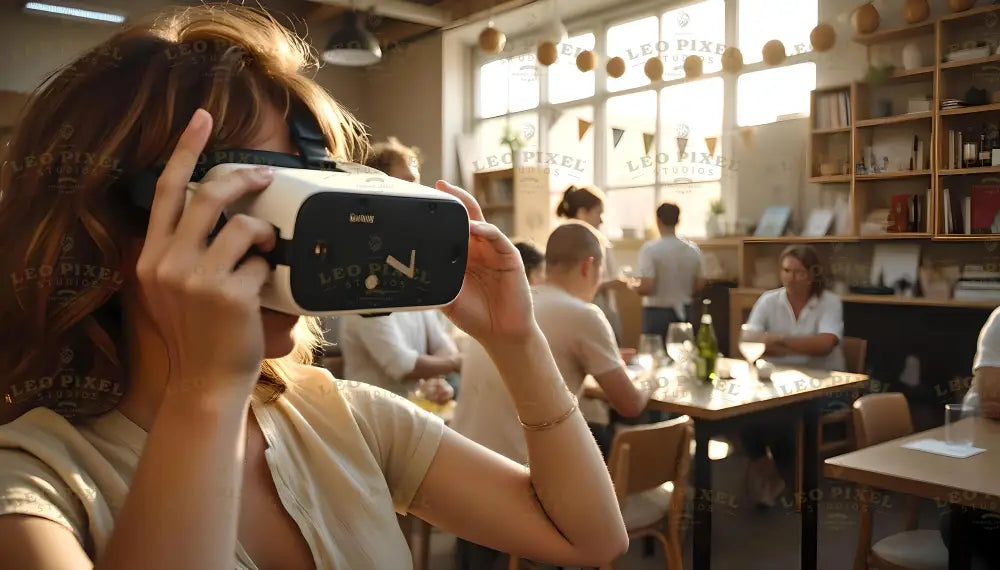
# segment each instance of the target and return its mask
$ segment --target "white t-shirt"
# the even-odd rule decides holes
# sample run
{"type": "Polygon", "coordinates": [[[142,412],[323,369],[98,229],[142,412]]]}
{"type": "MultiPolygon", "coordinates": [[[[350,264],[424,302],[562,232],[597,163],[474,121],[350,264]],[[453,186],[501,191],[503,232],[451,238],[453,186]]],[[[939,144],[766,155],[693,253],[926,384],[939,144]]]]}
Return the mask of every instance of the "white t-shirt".
{"type": "MultiPolygon", "coordinates": [[[[407,511],[435,455],[444,431],[442,420],[401,398],[378,388],[336,380],[324,369],[299,365],[290,367],[295,378],[278,401],[265,405],[256,395],[251,406],[268,444],[267,461],[276,484],[288,494],[284,503],[310,546],[317,569],[372,568],[411,568],[412,558],[394,513],[407,511]]],[[[100,557],[113,531],[116,518],[123,505],[148,434],[118,411],[73,425],[50,409],[36,408],[0,428],[0,515],[12,513],[38,516],[56,522],[73,532],[93,560],[100,557]]],[[[258,569],[239,543],[235,544],[234,567],[238,570],[258,569]]]]}
{"type": "MultiPolygon", "coordinates": [[[[583,302],[561,289],[547,285],[539,285],[532,292],[536,321],[547,340],[558,368],[570,391],[579,396],[582,392],[582,384],[587,375],[600,375],[624,366],[609,323],[600,309],[593,304],[583,302]]],[[[450,427],[469,438],[519,463],[526,463],[528,459],[526,445],[514,404],[499,374],[485,350],[471,338],[464,345],[462,368],[462,386],[454,416],[450,427]]]]}
{"type": "MultiPolygon", "coordinates": [[[[977,344],[977,350],[973,364],[973,375],[979,368],[990,367],[1000,367],[1000,306],[991,313],[981,330],[977,344]]],[[[978,409],[979,405],[979,390],[977,385],[974,381],[969,391],[963,399],[963,404],[978,409]]]]}
{"type": "MultiPolygon", "coordinates": [[[[753,330],[792,336],[808,336],[824,333],[835,334],[839,341],[843,341],[843,306],[839,296],[825,289],[820,296],[812,296],[796,319],[784,288],[764,292],[754,305],[749,316],[747,323],[753,330]]],[[[843,371],[846,365],[840,342],[825,356],[812,357],[804,355],[793,355],[781,357],[765,357],[768,361],[778,364],[801,366],[824,370],[843,371]]]]}
{"type": "Polygon", "coordinates": [[[346,315],[341,318],[340,340],[346,378],[371,384],[404,396],[416,386],[417,380],[404,380],[404,376],[412,371],[420,355],[444,355],[458,353],[455,344],[446,332],[436,311],[407,311],[393,313],[383,317],[364,318],[359,315],[346,315]]]}
{"type": "Polygon", "coordinates": [[[692,303],[692,295],[695,278],[702,276],[702,262],[700,249],[691,242],[669,234],[657,240],[644,243],[638,253],[637,278],[653,278],[653,294],[643,297],[643,307],[673,308],[679,316],[686,318],[685,305],[692,303]]]}

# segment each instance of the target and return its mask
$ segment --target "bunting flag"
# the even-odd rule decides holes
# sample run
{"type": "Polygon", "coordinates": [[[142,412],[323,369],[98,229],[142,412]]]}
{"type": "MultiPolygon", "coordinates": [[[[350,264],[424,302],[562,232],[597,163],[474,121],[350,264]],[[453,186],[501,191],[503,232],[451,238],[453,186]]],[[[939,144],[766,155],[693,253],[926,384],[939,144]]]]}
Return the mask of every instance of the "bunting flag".
{"type": "Polygon", "coordinates": [[[578,140],[582,141],[592,124],[591,122],[578,118],[578,140]]]}
{"type": "Polygon", "coordinates": [[[687,137],[676,137],[678,153],[678,160],[682,160],[685,156],[685,152],[688,141],[687,137]]]}
{"type": "Polygon", "coordinates": [[[709,152],[710,156],[714,157],[717,143],[719,138],[715,137],[705,137],[705,142],[709,152]]]}
{"type": "Polygon", "coordinates": [[[645,154],[647,156],[649,155],[651,150],[655,135],[655,133],[643,133],[643,137],[645,154]]]}
{"type": "Polygon", "coordinates": [[[618,145],[624,134],[625,130],[623,129],[612,127],[613,137],[613,148],[617,148],[618,145]]]}
{"type": "Polygon", "coordinates": [[[753,127],[744,127],[740,129],[740,137],[746,150],[751,151],[754,149],[754,139],[755,131],[753,127]]]}

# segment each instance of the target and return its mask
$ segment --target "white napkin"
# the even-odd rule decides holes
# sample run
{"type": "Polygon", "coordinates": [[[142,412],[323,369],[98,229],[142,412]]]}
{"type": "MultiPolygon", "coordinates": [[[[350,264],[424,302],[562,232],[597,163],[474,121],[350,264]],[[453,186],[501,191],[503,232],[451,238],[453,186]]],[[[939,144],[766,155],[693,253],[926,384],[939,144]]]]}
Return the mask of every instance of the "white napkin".
{"type": "Polygon", "coordinates": [[[945,441],[933,439],[922,439],[905,444],[901,447],[957,458],[967,458],[976,455],[986,450],[969,445],[950,445],[945,441]]]}

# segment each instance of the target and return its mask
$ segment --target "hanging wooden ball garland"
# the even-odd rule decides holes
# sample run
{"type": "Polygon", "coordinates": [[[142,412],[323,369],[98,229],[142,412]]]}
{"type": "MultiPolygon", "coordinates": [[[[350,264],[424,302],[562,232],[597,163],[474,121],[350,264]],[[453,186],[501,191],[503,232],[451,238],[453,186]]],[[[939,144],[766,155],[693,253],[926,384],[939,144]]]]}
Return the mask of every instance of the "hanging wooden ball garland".
{"type": "Polygon", "coordinates": [[[584,50],[576,57],[576,65],[581,72],[588,72],[596,69],[598,62],[597,56],[595,52],[591,50],[584,50]]]}
{"type": "Polygon", "coordinates": [[[609,60],[606,65],[606,70],[608,75],[613,78],[620,78],[626,73],[626,64],[623,58],[616,56],[609,60]]]}
{"type": "Polygon", "coordinates": [[[693,79],[700,77],[703,72],[703,61],[701,57],[696,55],[690,55],[685,60],[683,66],[686,78],[693,79]]]}
{"type": "Polygon", "coordinates": [[[647,60],[644,66],[645,75],[652,81],[658,81],[663,78],[664,68],[663,62],[657,55],[647,60]]]}
{"type": "Polygon", "coordinates": [[[868,34],[872,33],[878,29],[880,22],[880,16],[877,10],[871,2],[869,2],[860,6],[852,13],[851,20],[856,33],[861,34],[868,34]]]}
{"type": "Polygon", "coordinates": [[[724,71],[730,73],[737,73],[742,70],[744,63],[742,53],[737,47],[728,47],[723,53],[721,57],[721,63],[724,71]]]}
{"type": "Polygon", "coordinates": [[[493,54],[497,54],[503,51],[506,43],[506,37],[504,33],[498,30],[490,24],[485,28],[481,32],[478,39],[478,44],[481,50],[487,53],[493,54]]]}
{"type": "Polygon", "coordinates": [[[558,57],[558,49],[555,43],[549,41],[545,41],[538,45],[536,56],[539,63],[544,66],[549,66],[556,62],[558,57]]]}
{"type": "Polygon", "coordinates": [[[775,39],[769,41],[763,46],[762,53],[763,59],[766,64],[773,66],[781,64],[787,56],[785,47],[781,41],[775,39]]]}
{"type": "Polygon", "coordinates": [[[970,9],[975,4],[976,0],[949,0],[948,4],[950,9],[954,12],[962,12],[970,9]]]}
{"type": "Polygon", "coordinates": [[[909,24],[916,24],[922,22],[928,18],[930,14],[930,8],[927,0],[906,0],[903,9],[903,19],[909,24]]]}
{"type": "Polygon", "coordinates": [[[812,31],[810,35],[810,42],[814,50],[818,52],[824,52],[830,50],[835,45],[836,39],[836,33],[834,29],[830,24],[823,23],[816,26],[812,31]]]}

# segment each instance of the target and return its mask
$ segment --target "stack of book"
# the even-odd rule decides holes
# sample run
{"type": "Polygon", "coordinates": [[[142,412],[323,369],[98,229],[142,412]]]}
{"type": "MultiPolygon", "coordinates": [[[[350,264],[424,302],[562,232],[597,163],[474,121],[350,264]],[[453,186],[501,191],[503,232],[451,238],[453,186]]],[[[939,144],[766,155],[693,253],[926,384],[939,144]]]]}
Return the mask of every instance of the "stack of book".
{"type": "Polygon", "coordinates": [[[822,95],[818,95],[815,100],[815,112],[816,122],[813,128],[820,130],[843,128],[851,126],[851,120],[850,97],[848,92],[844,91],[822,95]]]}
{"type": "Polygon", "coordinates": [[[956,283],[954,296],[956,300],[979,301],[1000,301],[1000,271],[987,271],[983,265],[966,265],[963,269],[961,279],[956,283]]]}

